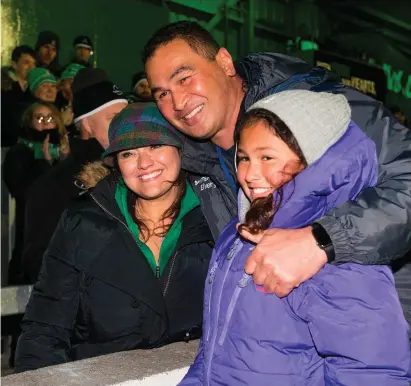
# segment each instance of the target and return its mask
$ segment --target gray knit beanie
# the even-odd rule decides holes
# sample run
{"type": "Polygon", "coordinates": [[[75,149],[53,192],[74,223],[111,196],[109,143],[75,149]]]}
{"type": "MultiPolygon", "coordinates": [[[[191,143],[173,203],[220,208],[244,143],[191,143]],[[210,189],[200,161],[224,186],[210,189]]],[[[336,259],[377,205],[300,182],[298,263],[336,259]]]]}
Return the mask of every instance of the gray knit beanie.
{"type": "Polygon", "coordinates": [[[351,110],[347,100],[343,95],[323,92],[316,92],[305,90],[288,90],[271,95],[253,104],[247,111],[259,108],[265,109],[274,113],[288,126],[296,139],[309,165],[316,161],[334,144],[341,138],[346,131],[350,122],[351,116],[351,110]]]}

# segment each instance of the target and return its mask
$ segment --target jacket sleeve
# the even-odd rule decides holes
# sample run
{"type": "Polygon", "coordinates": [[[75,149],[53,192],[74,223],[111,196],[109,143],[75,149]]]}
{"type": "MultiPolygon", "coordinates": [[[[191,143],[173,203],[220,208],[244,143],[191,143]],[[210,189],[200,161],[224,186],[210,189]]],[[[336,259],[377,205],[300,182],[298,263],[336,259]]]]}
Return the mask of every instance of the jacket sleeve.
{"type": "Polygon", "coordinates": [[[50,163],[43,159],[35,160],[32,150],[23,145],[18,144],[11,148],[7,154],[3,166],[3,177],[10,194],[14,197],[23,197],[32,183],[42,174],[51,168],[50,163]]]}
{"type": "Polygon", "coordinates": [[[189,370],[183,379],[179,384],[179,386],[194,385],[202,385],[203,383],[204,360],[203,353],[203,339],[201,338],[199,347],[198,352],[195,359],[193,364],[190,366],[189,370]]]}
{"type": "Polygon", "coordinates": [[[22,334],[19,339],[16,352],[16,365],[15,372],[20,372],[62,363],[69,361],[69,354],[71,346],[70,341],[76,318],[79,302],[80,280],[81,274],[74,266],[73,249],[70,234],[70,223],[67,218],[67,211],[62,217],[45,255],[38,282],[34,286],[22,323],[22,334]]]}
{"type": "Polygon", "coordinates": [[[327,385],[381,385],[390,386],[409,385],[411,358],[408,336],[408,327],[399,302],[390,268],[385,266],[363,266],[356,264],[346,264],[338,266],[328,264],[313,279],[305,283],[306,293],[297,314],[307,322],[317,351],[325,359],[325,380],[327,385]]]}
{"type": "Polygon", "coordinates": [[[351,89],[343,89],[342,93],[348,98],[352,111],[352,119],[375,142],[377,151],[379,173],[377,183],[375,187],[365,189],[359,196],[357,201],[350,201],[331,211],[318,221],[325,229],[332,240],[336,255],[335,263],[341,263],[353,261],[361,264],[390,264],[393,260],[403,257],[411,247],[411,131],[400,124],[388,111],[382,104],[369,97],[351,89]]]}

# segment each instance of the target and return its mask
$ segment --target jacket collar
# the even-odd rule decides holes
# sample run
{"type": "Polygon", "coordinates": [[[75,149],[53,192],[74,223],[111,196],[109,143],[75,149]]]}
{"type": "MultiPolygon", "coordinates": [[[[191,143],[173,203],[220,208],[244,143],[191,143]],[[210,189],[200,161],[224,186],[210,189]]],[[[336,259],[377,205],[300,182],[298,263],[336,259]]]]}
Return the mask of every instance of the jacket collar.
{"type": "Polygon", "coordinates": [[[251,53],[242,60],[235,62],[235,66],[237,73],[244,81],[244,86],[247,90],[240,111],[240,118],[250,106],[259,100],[275,92],[283,91],[281,88],[288,89],[296,88],[303,89],[310,89],[325,82],[338,82],[338,76],[320,67],[312,67],[302,60],[298,58],[276,53],[264,52],[266,53],[251,53]]]}
{"type": "MultiPolygon", "coordinates": [[[[177,249],[181,248],[185,245],[195,243],[205,242],[209,241],[212,242],[213,238],[210,230],[206,222],[199,205],[199,200],[189,184],[187,183],[190,190],[190,194],[187,200],[187,205],[184,205],[184,209],[181,214],[182,227],[180,237],[176,246],[177,249]]],[[[91,193],[90,193],[99,204],[108,212],[118,220],[127,226],[127,221],[119,207],[119,206],[115,198],[117,187],[117,182],[113,175],[109,175],[98,183],[91,193]]]]}

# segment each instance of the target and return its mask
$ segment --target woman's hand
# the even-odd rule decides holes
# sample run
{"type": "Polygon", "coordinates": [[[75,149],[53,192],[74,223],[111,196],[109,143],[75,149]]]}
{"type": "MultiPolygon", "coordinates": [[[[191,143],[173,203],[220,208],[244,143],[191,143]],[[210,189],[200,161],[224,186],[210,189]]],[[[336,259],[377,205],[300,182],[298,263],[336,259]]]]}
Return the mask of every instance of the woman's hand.
{"type": "Polygon", "coordinates": [[[66,134],[62,139],[60,145],[60,159],[62,160],[66,159],[70,152],[70,148],[69,144],[68,135],[66,134]]]}
{"type": "Polygon", "coordinates": [[[52,162],[52,158],[49,151],[49,134],[48,134],[45,139],[43,143],[42,150],[44,159],[50,163],[52,162]]]}

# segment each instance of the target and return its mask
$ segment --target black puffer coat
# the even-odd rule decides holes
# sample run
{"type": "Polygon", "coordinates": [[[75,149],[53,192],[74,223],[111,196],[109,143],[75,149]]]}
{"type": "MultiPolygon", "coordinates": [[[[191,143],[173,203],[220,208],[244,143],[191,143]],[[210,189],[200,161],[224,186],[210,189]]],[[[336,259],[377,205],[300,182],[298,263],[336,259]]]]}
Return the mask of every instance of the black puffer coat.
{"type": "Polygon", "coordinates": [[[22,269],[26,281],[33,284],[37,281],[42,262],[43,256],[51,239],[63,212],[69,207],[71,202],[81,193],[81,189],[75,184],[76,178],[86,164],[99,160],[104,150],[96,139],[83,140],[79,138],[72,138],[70,142],[70,153],[66,159],[59,163],[37,179],[30,187],[26,195],[25,206],[24,246],[21,258],[22,269]]]}
{"type": "Polygon", "coordinates": [[[200,208],[196,207],[185,215],[182,221],[182,230],[175,249],[168,262],[161,277],[157,279],[128,228],[115,200],[115,184],[110,176],[100,182],[91,193],[83,195],[83,199],[64,212],[44,258],[38,282],[34,287],[22,324],[23,333],[19,340],[16,355],[16,372],[22,371],[114,352],[139,348],[152,348],[187,338],[198,338],[201,334],[203,295],[204,283],[212,250],[213,239],[200,208]]]}
{"type": "Polygon", "coordinates": [[[35,159],[34,151],[24,144],[17,143],[8,150],[3,165],[3,178],[9,192],[16,201],[15,231],[15,242],[11,260],[9,265],[8,280],[9,285],[25,284],[29,282],[22,271],[21,260],[24,240],[25,226],[25,206],[27,193],[31,185],[42,175],[43,175],[53,167],[49,162],[44,159],[35,159]]]}

